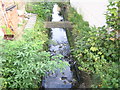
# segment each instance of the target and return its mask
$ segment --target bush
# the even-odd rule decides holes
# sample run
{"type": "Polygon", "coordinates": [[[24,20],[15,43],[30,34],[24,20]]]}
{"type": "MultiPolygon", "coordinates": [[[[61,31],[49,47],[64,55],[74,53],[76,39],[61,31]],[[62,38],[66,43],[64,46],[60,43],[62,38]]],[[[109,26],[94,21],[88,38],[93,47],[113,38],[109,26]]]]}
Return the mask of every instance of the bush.
{"type": "Polygon", "coordinates": [[[107,23],[109,27],[111,27],[115,30],[120,30],[120,14],[119,16],[120,10],[120,1],[118,0],[113,0],[115,1],[110,1],[109,5],[106,7],[108,7],[106,15],[106,22],[107,20],[106,24],[107,23]]]}
{"type": "Polygon", "coordinates": [[[116,40],[115,37],[115,33],[113,32],[112,31],[109,35],[105,27],[99,28],[94,28],[96,27],[90,28],[89,27],[88,23],[84,21],[80,15],[78,14],[77,13],[74,9],[70,9],[69,14],[69,20],[74,23],[74,28],[72,32],[73,35],[75,39],[74,41],[75,43],[74,48],[72,51],[72,53],[74,57],[77,61],[77,63],[81,66],[77,67],[80,68],[78,69],[84,71],[93,76],[93,78],[91,79],[95,80],[91,82],[93,83],[92,87],[110,88],[118,88],[119,82],[119,76],[120,74],[118,69],[119,67],[119,58],[120,58],[118,50],[119,50],[119,45],[120,41],[116,40]]]}
{"type": "Polygon", "coordinates": [[[60,55],[51,57],[50,53],[43,50],[44,44],[48,39],[46,38],[48,37],[46,32],[47,28],[46,30],[43,26],[43,19],[39,18],[37,21],[35,28],[36,29],[33,29],[25,30],[25,34],[23,35],[23,39],[18,41],[5,41],[1,44],[2,50],[0,51],[2,56],[1,59],[3,65],[2,66],[2,75],[5,80],[5,86],[8,88],[36,88],[41,87],[37,84],[40,84],[41,80],[41,77],[45,75],[45,72],[53,70],[51,71],[53,71],[58,68],[63,68],[63,67],[68,64],[63,62],[59,59],[63,57],[60,55]]]}
{"type": "Polygon", "coordinates": [[[52,10],[54,3],[52,2],[39,2],[35,3],[28,3],[27,5],[27,9],[26,7],[27,12],[34,13],[35,13],[40,17],[41,17],[45,19],[50,16],[52,15],[52,10]],[[31,9],[32,10],[29,9],[30,7],[31,9]]]}

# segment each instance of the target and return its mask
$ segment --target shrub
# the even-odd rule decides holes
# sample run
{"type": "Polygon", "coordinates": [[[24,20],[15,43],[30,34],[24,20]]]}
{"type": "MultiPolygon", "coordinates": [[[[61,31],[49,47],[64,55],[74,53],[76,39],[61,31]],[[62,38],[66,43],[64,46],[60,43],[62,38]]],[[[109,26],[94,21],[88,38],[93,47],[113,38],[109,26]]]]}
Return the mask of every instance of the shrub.
{"type": "Polygon", "coordinates": [[[77,67],[80,68],[78,69],[84,71],[91,75],[93,80],[92,83],[93,83],[92,87],[109,88],[118,88],[119,82],[119,76],[120,74],[118,69],[119,67],[119,57],[120,59],[119,52],[119,45],[120,41],[116,40],[115,37],[115,32],[111,32],[109,35],[107,32],[106,27],[97,28],[93,27],[94,28],[89,28],[89,27],[88,23],[83,20],[81,15],[77,14],[77,13],[74,9],[70,9],[69,14],[69,20],[74,23],[74,28],[72,32],[73,35],[75,39],[74,40],[75,44],[73,50],[72,49],[72,54],[77,61],[77,63],[81,66],[77,67]]]}
{"type": "Polygon", "coordinates": [[[3,65],[1,70],[3,78],[5,79],[5,86],[8,88],[36,88],[40,87],[39,85],[41,81],[41,76],[42,78],[45,74],[45,72],[53,70],[51,71],[53,71],[58,68],[63,68],[67,63],[61,61],[61,60],[59,59],[63,57],[60,55],[51,57],[50,52],[47,52],[43,50],[44,44],[48,39],[47,38],[46,30],[48,30],[43,27],[43,19],[39,18],[37,21],[35,28],[36,29],[33,29],[25,30],[25,34],[24,34],[22,39],[18,41],[5,41],[1,44],[2,50],[0,51],[2,56],[1,59],[3,65]]]}
{"type": "Polygon", "coordinates": [[[35,3],[28,3],[27,8],[26,7],[27,12],[34,13],[38,14],[38,16],[44,18],[45,19],[50,16],[52,15],[52,11],[53,5],[55,3],[51,2],[39,2],[35,3]],[[28,9],[31,8],[31,10],[28,9]]]}
{"type": "Polygon", "coordinates": [[[115,30],[120,30],[120,14],[119,16],[120,12],[120,1],[118,0],[113,0],[115,1],[110,1],[109,5],[106,7],[108,7],[106,15],[106,22],[107,20],[106,24],[107,23],[109,27],[111,27],[115,30]]]}

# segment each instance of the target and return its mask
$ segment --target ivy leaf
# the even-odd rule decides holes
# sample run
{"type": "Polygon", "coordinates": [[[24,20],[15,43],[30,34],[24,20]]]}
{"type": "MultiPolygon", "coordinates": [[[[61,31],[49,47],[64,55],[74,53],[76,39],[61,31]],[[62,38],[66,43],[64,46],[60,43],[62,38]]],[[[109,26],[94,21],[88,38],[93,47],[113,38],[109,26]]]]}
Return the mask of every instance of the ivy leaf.
{"type": "Polygon", "coordinates": [[[102,55],[102,52],[98,52],[99,55],[102,55]]]}
{"type": "Polygon", "coordinates": [[[95,47],[91,47],[90,50],[93,51],[93,52],[98,50],[99,49],[95,47]]]}

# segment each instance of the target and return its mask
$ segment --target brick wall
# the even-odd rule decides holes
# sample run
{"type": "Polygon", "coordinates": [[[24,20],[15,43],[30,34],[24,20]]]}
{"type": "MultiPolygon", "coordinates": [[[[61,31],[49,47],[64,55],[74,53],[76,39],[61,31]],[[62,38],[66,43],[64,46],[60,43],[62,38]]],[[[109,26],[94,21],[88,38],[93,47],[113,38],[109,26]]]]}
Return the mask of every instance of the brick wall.
{"type": "Polygon", "coordinates": [[[0,0],[0,36],[3,36],[2,30],[3,31],[1,27],[1,26],[6,25],[5,19],[7,19],[7,23],[12,26],[13,30],[16,32],[18,27],[18,23],[20,22],[18,14],[18,9],[22,11],[24,14],[25,10],[25,2],[22,1],[24,0],[0,0]],[[10,10],[6,11],[2,9],[2,4],[3,2],[4,6],[5,9],[14,5],[16,5],[16,7],[15,7],[10,10]],[[4,11],[5,14],[3,14],[4,11]]]}
{"type": "Polygon", "coordinates": [[[10,11],[8,11],[6,12],[8,21],[9,24],[12,25],[13,30],[16,31],[17,31],[19,21],[18,18],[17,7],[14,8],[10,11]]]}

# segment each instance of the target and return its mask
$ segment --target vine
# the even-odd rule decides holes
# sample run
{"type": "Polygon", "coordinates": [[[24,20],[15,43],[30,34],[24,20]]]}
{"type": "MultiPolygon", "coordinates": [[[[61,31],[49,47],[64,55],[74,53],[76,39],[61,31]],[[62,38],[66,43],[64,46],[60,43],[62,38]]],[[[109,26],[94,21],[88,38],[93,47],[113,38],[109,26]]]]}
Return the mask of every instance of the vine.
{"type": "Polygon", "coordinates": [[[120,1],[111,1],[109,5],[106,7],[108,7],[106,15],[106,18],[107,22],[105,23],[107,23],[109,27],[111,27],[115,30],[120,30],[120,1]]]}
{"type": "Polygon", "coordinates": [[[109,35],[107,32],[107,27],[104,26],[104,27],[97,28],[93,27],[94,28],[89,28],[89,24],[82,19],[82,16],[77,13],[74,9],[70,8],[68,16],[69,16],[69,20],[74,23],[74,28],[72,32],[73,35],[75,39],[74,40],[75,45],[74,46],[72,50],[72,54],[77,61],[77,62],[79,65],[78,69],[87,72],[92,78],[92,87],[97,88],[118,88],[119,86],[119,80],[120,82],[119,75],[120,77],[119,68],[118,70],[120,62],[119,61],[120,56],[119,53],[119,45],[120,41],[118,40],[112,39],[110,38],[115,38],[115,32],[111,32],[109,35]]]}

